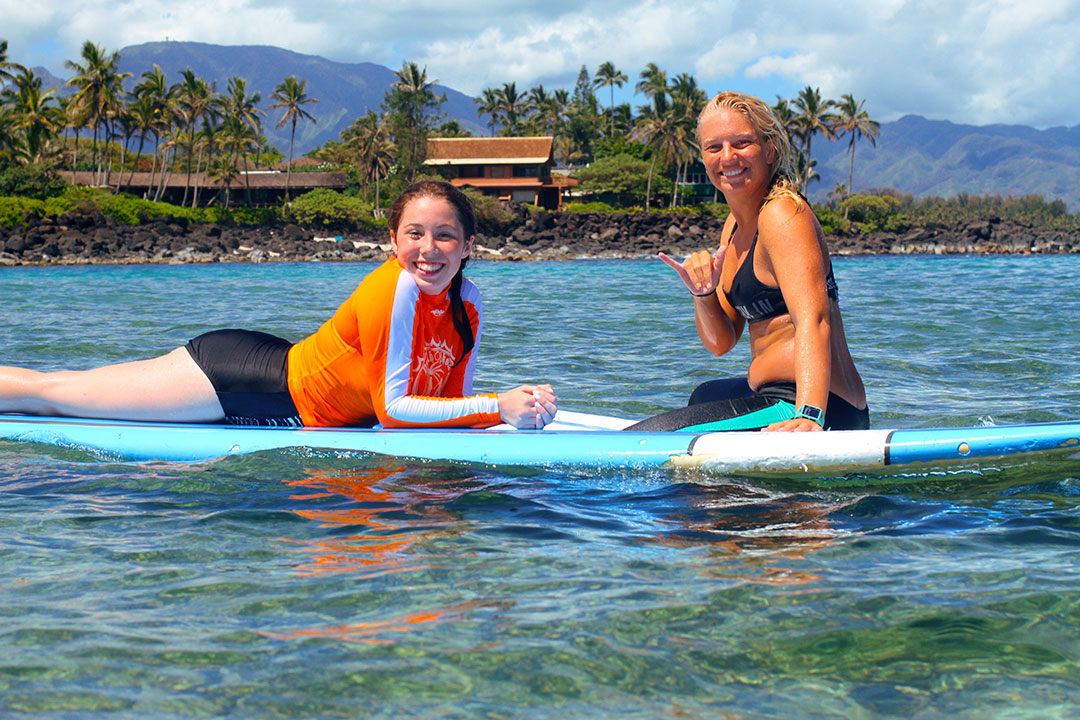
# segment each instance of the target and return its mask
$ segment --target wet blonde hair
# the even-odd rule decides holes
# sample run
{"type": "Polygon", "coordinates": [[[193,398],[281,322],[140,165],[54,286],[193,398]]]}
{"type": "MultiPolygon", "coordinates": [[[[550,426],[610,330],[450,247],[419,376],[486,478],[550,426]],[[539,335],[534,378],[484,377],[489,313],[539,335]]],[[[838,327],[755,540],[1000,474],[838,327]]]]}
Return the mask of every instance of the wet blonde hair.
{"type": "Polygon", "coordinates": [[[770,165],[771,177],[769,191],[764,199],[763,204],[780,197],[788,197],[795,201],[797,208],[801,209],[803,203],[795,176],[792,147],[788,134],[768,105],[756,97],[742,93],[729,91],[720,93],[708,102],[699,115],[697,125],[697,142],[702,146],[702,126],[707,119],[724,109],[737,111],[744,116],[761,138],[765,146],[773,151],[774,157],[770,165]]]}

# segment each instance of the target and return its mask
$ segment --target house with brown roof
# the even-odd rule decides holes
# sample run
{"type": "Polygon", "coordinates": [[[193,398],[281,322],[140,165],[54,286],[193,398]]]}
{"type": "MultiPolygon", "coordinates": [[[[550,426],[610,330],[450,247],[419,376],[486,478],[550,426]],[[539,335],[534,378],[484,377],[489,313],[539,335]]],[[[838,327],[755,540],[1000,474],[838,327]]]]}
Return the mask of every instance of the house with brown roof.
{"type": "Polygon", "coordinates": [[[539,137],[437,138],[428,139],[426,166],[447,167],[452,170],[451,183],[458,187],[471,187],[480,192],[507,201],[529,203],[553,210],[561,209],[564,192],[578,184],[577,179],[551,173],[554,164],[552,136],[539,137]]]}

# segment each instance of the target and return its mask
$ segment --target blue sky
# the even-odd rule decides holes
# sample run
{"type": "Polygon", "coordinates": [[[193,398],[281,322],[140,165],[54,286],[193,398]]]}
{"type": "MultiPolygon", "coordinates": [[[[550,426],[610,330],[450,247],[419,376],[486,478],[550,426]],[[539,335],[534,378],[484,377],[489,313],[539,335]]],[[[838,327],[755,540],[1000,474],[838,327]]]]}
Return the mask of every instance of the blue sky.
{"type": "Polygon", "coordinates": [[[653,61],[672,76],[690,72],[710,94],[726,88],[754,93],[771,102],[778,96],[791,97],[808,84],[832,99],[849,92],[864,100],[872,117],[885,122],[910,113],[967,124],[1080,125],[1080,0],[1040,0],[1030,3],[993,0],[882,0],[817,2],[813,0],[707,0],[695,3],[657,2],[653,0],[557,0],[517,2],[407,0],[375,2],[347,0],[85,0],[0,0],[0,37],[9,41],[9,59],[65,76],[64,59],[75,58],[86,39],[112,50],[149,41],[186,40],[229,45],[269,44],[342,62],[375,62],[395,69],[406,59],[427,67],[429,77],[470,95],[513,80],[521,90],[541,83],[547,88],[572,87],[582,64],[592,73],[602,62],[612,61],[631,81],[616,92],[616,101],[643,102],[632,88],[645,64],[653,61]]]}

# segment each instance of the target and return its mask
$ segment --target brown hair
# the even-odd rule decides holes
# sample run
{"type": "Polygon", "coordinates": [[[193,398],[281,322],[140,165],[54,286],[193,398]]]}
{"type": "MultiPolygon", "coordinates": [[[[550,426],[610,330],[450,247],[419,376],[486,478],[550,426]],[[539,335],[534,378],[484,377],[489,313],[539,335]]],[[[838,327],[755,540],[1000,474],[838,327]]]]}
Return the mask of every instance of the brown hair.
{"type": "Polygon", "coordinates": [[[699,115],[697,127],[697,138],[700,146],[702,139],[701,134],[704,121],[722,109],[730,109],[738,112],[744,116],[761,138],[765,146],[773,150],[774,157],[770,167],[771,174],[770,187],[763,204],[779,197],[791,197],[801,209],[802,201],[798,191],[798,183],[795,178],[792,147],[787,131],[780,123],[770,108],[761,100],[751,95],[730,91],[720,93],[707,103],[699,115]]]}
{"type": "MultiPolygon", "coordinates": [[[[426,197],[444,200],[454,207],[456,216],[464,231],[464,241],[468,242],[475,234],[476,223],[474,210],[468,197],[459,189],[448,183],[432,180],[423,180],[410,184],[392,204],[389,211],[389,226],[396,235],[406,207],[413,200],[426,197]]],[[[454,326],[463,342],[463,352],[454,365],[459,365],[475,346],[475,339],[464,302],[461,297],[461,289],[463,282],[463,272],[469,257],[462,257],[460,267],[451,282],[449,296],[454,326]]]]}
{"type": "Polygon", "coordinates": [[[464,230],[466,239],[474,235],[476,223],[474,211],[471,203],[467,196],[459,189],[448,183],[432,180],[421,180],[408,186],[393,203],[389,210],[389,226],[396,233],[406,206],[413,200],[422,197],[429,197],[445,200],[452,205],[464,230]]]}

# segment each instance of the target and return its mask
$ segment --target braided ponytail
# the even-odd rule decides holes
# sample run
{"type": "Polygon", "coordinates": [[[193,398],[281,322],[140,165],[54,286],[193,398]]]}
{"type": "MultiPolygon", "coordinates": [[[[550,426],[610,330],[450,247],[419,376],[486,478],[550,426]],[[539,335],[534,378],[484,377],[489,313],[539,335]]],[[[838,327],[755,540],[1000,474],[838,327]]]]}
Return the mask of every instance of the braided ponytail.
{"type": "Polygon", "coordinates": [[[454,364],[454,368],[463,361],[475,346],[475,339],[464,301],[461,296],[461,289],[463,282],[463,271],[468,259],[463,257],[460,267],[451,282],[448,295],[450,303],[453,323],[463,343],[463,349],[461,354],[454,364]]]}

